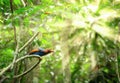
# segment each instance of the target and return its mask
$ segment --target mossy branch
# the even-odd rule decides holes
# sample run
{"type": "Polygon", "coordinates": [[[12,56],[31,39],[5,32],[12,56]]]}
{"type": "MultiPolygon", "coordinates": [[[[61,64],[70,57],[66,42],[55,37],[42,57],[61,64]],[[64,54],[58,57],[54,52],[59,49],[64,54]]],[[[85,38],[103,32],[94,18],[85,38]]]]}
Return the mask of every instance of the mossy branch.
{"type": "MultiPolygon", "coordinates": [[[[14,76],[12,77],[14,78],[18,78],[24,75],[25,75],[35,68],[40,62],[42,60],[40,56],[32,55],[26,55],[28,56],[24,56],[20,58],[15,61],[15,64],[26,59],[27,58],[37,58],[38,60],[39,61],[27,70],[25,71],[21,74],[14,76]]],[[[12,64],[12,63],[9,65],[0,72],[0,77],[9,69],[11,68],[12,64]]]]}
{"type": "MultiPolygon", "coordinates": [[[[38,31],[35,35],[32,35],[34,36],[30,38],[18,51],[20,53],[23,49],[24,51],[25,47],[27,47],[35,38],[39,33],[38,31]]],[[[16,61],[22,58],[22,57],[14,61],[14,63],[13,63],[13,62],[8,65],[7,67],[3,68],[3,69],[0,73],[0,77],[8,70],[12,67],[10,66],[14,66],[13,65],[16,61]]],[[[24,58],[24,57],[23,56],[23,58],[24,58]]]]}
{"type": "Polygon", "coordinates": [[[13,77],[14,78],[18,78],[24,75],[25,75],[35,68],[40,62],[42,59],[41,60],[40,56],[30,55],[22,57],[18,59],[17,59],[15,63],[17,63],[21,61],[26,59],[27,58],[34,58],[32,57],[37,58],[38,58],[38,62],[31,67],[27,70],[20,74],[13,77]]]}
{"type": "Polygon", "coordinates": [[[34,37],[32,37],[20,48],[18,52],[22,52],[20,51],[24,50],[24,48],[28,46],[36,37],[39,33],[38,31],[37,33],[32,36],[34,37]]]}

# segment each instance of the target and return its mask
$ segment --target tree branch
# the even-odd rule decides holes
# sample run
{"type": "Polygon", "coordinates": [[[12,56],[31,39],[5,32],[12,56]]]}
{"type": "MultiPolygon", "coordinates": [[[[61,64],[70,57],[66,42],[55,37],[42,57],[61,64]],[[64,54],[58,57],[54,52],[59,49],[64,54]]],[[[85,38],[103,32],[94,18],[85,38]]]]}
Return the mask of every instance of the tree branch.
{"type": "Polygon", "coordinates": [[[38,31],[33,37],[29,40],[20,48],[18,52],[22,52],[20,51],[24,50],[24,48],[28,46],[35,38],[39,33],[38,31]]]}
{"type": "Polygon", "coordinates": [[[19,58],[21,59],[16,60],[16,64],[17,63],[27,58],[32,58],[30,57],[38,58],[38,62],[31,67],[27,70],[21,74],[15,76],[12,78],[18,78],[24,75],[25,75],[35,68],[40,62],[42,59],[41,60],[40,56],[31,55],[29,56],[30,55],[19,58]]]}
{"type": "Polygon", "coordinates": [[[21,0],[22,3],[25,8],[26,4],[24,1],[24,0],[21,0]]]}
{"type": "MultiPolygon", "coordinates": [[[[32,42],[39,33],[38,31],[33,37],[20,48],[18,52],[20,52],[32,42]]],[[[13,62],[11,63],[6,67],[4,68],[3,69],[0,73],[0,77],[8,70],[10,69],[13,64],[13,62]]],[[[20,60],[22,58],[21,56],[20,60]]],[[[19,60],[19,59],[18,58],[18,60],[19,60]]],[[[16,61],[15,60],[15,62],[16,62],[16,61]]]]}
{"type": "MultiPolygon", "coordinates": [[[[31,57],[38,58],[39,61],[34,65],[30,68],[21,74],[19,75],[14,76],[13,78],[17,78],[22,76],[26,74],[35,68],[40,62],[42,60],[40,56],[32,55],[26,55],[28,56],[24,56],[16,60],[15,63],[17,63],[27,58],[33,58],[31,57]]],[[[0,77],[9,69],[11,68],[12,64],[13,63],[10,64],[0,72],[0,77]]]]}
{"type": "Polygon", "coordinates": [[[12,14],[13,12],[13,8],[12,1],[14,0],[10,0],[10,7],[12,14]]]}
{"type": "Polygon", "coordinates": [[[8,67],[3,68],[3,69],[0,73],[0,77],[8,70],[9,70],[12,65],[12,63],[7,66],[8,67]]]}

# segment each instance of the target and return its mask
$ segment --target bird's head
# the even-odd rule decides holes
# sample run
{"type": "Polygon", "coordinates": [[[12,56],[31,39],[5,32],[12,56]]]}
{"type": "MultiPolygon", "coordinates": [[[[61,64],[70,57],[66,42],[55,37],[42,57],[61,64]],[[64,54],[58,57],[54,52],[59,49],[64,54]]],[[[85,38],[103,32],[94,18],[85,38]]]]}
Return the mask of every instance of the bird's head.
{"type": "Polygon", "coordinates": [[[54,51],[50,49],[45,49],[47,50],[43,50],[47,53],[49,53],[54,52],[54,51]]]}

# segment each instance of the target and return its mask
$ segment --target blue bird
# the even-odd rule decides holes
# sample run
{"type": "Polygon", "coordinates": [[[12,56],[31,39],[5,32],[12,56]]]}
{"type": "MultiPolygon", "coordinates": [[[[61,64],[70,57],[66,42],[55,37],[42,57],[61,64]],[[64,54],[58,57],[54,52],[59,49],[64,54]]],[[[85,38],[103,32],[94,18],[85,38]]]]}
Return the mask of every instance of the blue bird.
{"type": "Polygon", "coordinates": [[[53,50],[47,49],[37,48],[39,49],[34,49],[29,52],[29,55],[35,55],[44,56],[52,52],[53,52],[53,50]]]}

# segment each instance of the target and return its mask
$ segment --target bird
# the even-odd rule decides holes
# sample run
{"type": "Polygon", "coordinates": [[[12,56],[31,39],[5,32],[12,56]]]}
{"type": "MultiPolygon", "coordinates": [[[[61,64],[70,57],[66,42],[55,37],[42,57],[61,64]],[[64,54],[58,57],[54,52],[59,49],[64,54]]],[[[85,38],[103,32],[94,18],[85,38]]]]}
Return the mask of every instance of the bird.
{"type": "Polygon", "coordinates": [[[29,52],[29,55],[35,55],[44,56],[54,51],[50,49],[36,48],[38,49],[34,49],[29,52]]]}

